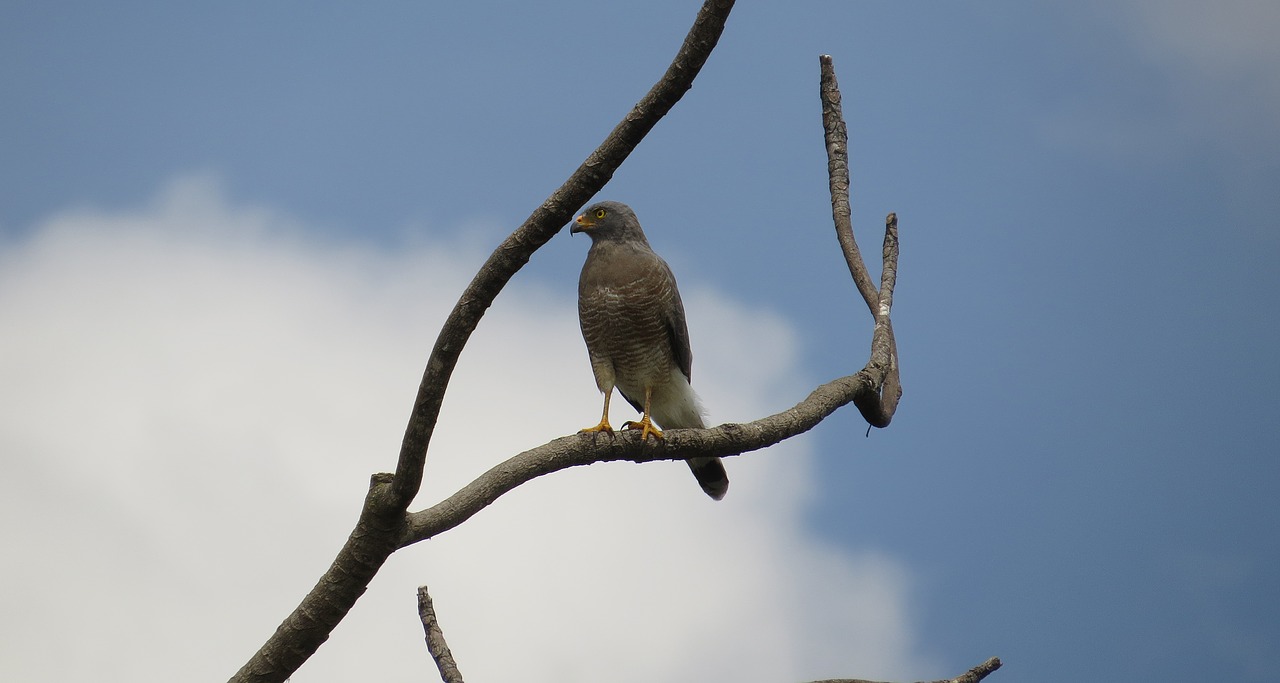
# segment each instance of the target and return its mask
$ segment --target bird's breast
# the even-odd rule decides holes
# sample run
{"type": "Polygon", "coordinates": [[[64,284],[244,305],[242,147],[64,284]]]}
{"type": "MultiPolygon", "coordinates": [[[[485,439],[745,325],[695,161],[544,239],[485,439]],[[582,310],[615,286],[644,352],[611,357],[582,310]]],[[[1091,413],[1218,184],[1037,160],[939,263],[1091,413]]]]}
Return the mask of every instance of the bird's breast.
{"type": "Polygon", "coordinates": [[[618,386],[628,393],[642,392],[644,386],[653,386],[665,382],[674,361],[670,343],[665,311],[667,295],[664,288],[642,278],[626,281],[599,281],[580,289],[579,310],[582,333],[592,361],[603,361],[612,365],[618,386]]]}

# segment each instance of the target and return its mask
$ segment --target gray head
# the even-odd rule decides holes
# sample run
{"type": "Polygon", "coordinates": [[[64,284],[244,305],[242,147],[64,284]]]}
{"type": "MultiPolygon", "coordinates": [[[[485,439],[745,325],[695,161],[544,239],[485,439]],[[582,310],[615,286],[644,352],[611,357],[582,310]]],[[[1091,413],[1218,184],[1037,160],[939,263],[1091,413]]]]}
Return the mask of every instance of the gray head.
{"type": "Polygon", "coordinates": [[[603,240],[636,241],[647,245],[647,241],[637,218],[631,208],[622,203],[613,201],[603,201],[591,205],[576,217],[571,228],[571,233],[585,232],[595,243],[603,240]]]}

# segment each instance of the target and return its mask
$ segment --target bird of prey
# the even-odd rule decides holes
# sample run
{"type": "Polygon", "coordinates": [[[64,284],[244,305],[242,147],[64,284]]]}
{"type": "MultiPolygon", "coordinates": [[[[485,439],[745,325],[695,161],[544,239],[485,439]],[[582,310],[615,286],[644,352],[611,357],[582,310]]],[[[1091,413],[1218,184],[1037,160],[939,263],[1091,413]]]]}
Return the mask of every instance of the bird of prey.
{"type": "MultiPolygon", "coordinates": [[[[622,427],[641,429],[641,438],[663,438],[661,429],[704,428],[701,404],[690,385],[692,356],[684,309],[673,274],[667,263],[652,250],[633,211],[625,204],[606,200],[592,205],[574,220],[570,233],[585,232],[592,241],[579,281],[579,321],[597,385],[604,396],[604,410],[600,423],[581,432],[613,432],[608,420],[610,399],[614,388],[643,416],[639,422],[628,421],[622,427]]],[[[704,491],[718,501],[726,494],[729,482],[720,458],[704,457],[686,461],[704,491]]]]}

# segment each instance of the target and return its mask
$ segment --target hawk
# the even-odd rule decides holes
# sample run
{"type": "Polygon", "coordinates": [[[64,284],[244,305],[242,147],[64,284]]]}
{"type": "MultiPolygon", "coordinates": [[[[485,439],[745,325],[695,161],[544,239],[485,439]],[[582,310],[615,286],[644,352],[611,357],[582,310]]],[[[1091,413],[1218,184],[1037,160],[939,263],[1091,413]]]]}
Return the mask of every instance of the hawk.
{"type": "MultiPolygon", "coordinates": [[[[634,212],[625,204],[604,200],[589,207],[574,220],[570,233],[584,232],[593,240],[580,275],[578,304],[581,328],[597,386],[604,396],[603,415],[599,423],[580,432],[613,432],[608,419],[611,394],[615,388],[643,416],[639,422],[627,421],[622,427],[641,429],[641,438],[663,438],[661,429],[704,428],[702,407],[690,384],[692,356],[684,309],[673,273],[665,261],[652,250],[634,212]]],[[[728,477],[719,457],[688,459],[687,463],[704,491],[718,501],[728,492],[728,477]]]]}

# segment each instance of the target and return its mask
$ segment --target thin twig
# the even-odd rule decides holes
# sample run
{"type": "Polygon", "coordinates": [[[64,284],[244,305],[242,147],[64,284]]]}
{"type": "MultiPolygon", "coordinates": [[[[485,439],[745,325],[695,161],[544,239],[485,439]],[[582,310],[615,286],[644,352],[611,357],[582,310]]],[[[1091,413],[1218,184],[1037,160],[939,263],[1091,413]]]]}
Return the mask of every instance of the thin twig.
{"type": "Polygon", "coordinates": [[[449,648],[439,625],[432,601],[429,594],[427,585],[419,586],[417,593],[419,617],[424,628],[427,649],[434,660],[444,683],[464,683],[463,679],[449,648]]]}

